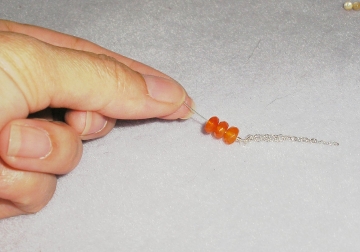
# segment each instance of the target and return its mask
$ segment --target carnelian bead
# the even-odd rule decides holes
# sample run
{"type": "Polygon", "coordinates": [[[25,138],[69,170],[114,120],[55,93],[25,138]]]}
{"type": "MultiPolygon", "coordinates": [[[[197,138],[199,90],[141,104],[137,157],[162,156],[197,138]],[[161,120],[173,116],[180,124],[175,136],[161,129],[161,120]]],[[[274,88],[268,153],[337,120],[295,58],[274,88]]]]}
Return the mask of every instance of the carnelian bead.
{"type": "Polygon", "coordinates": [[[227,122],[223,121],[219,123],[216,128],[214,132],[213,133],[214,137],[217,138],[222,138],[224,135],[229,126],[229,124],[227,122]]]}
{"type": "Polygon", "coordinates": [[[208,120],[204,126],[204,131],[209,134],[214,132],[219,123],[219,118],[215,116],[213,117],[212,117],[208,120]]]}
{"type": "Polygon", "coordinates": [[[239,133],[239,129],[236,127],[231,127],[224,133],[223,140],[226,144],[231,144],[235,142],[239,133]]]}

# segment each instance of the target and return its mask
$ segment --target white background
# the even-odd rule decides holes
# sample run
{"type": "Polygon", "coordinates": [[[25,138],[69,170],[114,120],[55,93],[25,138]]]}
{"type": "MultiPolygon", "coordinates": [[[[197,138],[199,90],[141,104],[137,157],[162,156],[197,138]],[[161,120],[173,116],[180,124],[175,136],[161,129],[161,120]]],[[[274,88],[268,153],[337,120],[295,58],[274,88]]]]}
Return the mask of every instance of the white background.
{"type": "Polygon", "coordinates": [[[64,1],[36,0],[0,0],[0,18],[43,26],[90,40],[112,50],[150,65],[170,75],[182,84],[197,104],[197,110],[206,117],[215,115],[240,128],[242,136],[252,133],[280,133],[338,141],[341,145],[337,147],[300,143],[253,143],[246,146],[236,145],[228,146],[202,133],[198,117],[184,121],[147,120],[143,121],[119,121],[116,128],[106,137],[85,143],[83,159],[74,171],[60,178],[55,196],[46,208],[36,215],[18,217],[0,221],[0,251],[272,251],[360,251],[360,136],[359,132],[360,120],[359,103],[360,89],[360,11],[346,11],[341,7],[344,1],[312,0],[289,1],[281,0],[198,0],[194,1],[170,0],[127,1],[69,0],[64,1]]]}

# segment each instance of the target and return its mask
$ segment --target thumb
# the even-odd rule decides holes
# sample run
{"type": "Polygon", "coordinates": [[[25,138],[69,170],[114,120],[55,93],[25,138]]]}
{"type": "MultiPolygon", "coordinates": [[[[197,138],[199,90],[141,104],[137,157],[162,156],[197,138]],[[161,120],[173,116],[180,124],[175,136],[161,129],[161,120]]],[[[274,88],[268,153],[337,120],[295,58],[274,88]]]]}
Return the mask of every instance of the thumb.
{"type": "MultiPolygon", "coordinates": [[[[0,128],[13,119],[24,118],[29,114],[50,107],[62,107],[75,110],[94,111],[109,117],[120,119],[135,119],[155,117],[165,117],[176,112],[186,99],[191,100],[181,85],[170,79],[139,74],[111,57],[49,45],[31,37],[14,33],[0,32],[0,92],[2,96],[0,103],[0,108],[3,114],[0,119],[0,128]]],[[[186,117],[188,112],[183,111],[183,113],[175,113],[180,117],[186,117]]]]}

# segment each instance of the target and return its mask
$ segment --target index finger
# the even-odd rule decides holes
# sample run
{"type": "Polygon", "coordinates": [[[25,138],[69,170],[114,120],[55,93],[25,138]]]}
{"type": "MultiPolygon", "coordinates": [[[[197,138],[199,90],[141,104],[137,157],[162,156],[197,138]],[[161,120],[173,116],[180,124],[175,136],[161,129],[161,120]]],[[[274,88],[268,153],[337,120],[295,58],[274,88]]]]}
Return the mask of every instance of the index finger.
{"type": "Polygon", "coordinates": [[[98,45],[84,39],[77,37],[65,34],[55,31],[41,27],[25,24],[17,23],[12,21],[4,20],[0,20],[0,31],[7,31],[11,32],[24,34],[33,37],[50,44],[57,46],[64,47],[77,50],[86,51],[98,54],[104,54],[112,57],[134,70],[138,72],[143,74],[157,76],[165,78],[172,79],[170,77],[159,71],[151,67],[139,62],[116,53],[106,49],[98,45]]]}
{"type": "MultiPolygon", "coordinates": [[[[116,53],[112,51],[106,49],[96,44],[81,38],[69,35],[41,27],[25,24],[17,23],[12,21],[0,19],[0,31],[6,31],[23,34],[30,36],[47,43],[53,45],[66,48],[89,52],[97,54],[104,54],[116,59],[118,61],[132,69],[144,75],[148,75],[157,76],[167,79],[173,80],[172,78],[165,74],[149,66],[137,61],[116,53]]],[[[188,114],[188,110],[185,106],[181,106],[174,114],[167,116],[161,118],[168,119],[179,118],[180,115],[188,114]]],[[[194,106],[192,99],[186,94],[185,102],[189,105],[194,106]]],[[[185,119],[189,116],[182,118],[185,119]]]]}

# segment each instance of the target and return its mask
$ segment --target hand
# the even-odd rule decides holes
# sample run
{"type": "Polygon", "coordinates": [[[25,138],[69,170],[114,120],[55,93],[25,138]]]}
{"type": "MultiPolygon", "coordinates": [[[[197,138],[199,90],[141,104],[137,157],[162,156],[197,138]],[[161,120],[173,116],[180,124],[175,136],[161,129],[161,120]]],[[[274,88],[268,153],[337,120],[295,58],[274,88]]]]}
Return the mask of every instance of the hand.
{"type": "Polygon", "coordinates": [[[82,152],[82,140],[105,136],[114,127],[115,119],[136,119],[156,117],[166,119],[188,118],[191,113],[183,104],[184,100],[193,106],[192,100],[178,83],[169,77],[150,67],[105,49],[85,40],[38,27],[0,20],[0,190],[0,219],[13,216],[37,212],[46,205],[54,193],[56,185],[56,174],[65,174],[71,171],[79,162],[82,152]],[[47,108],[68,108],[65,117],[65,123],[41,119],[27,118],[31,114],[44,110],[47,108]]]}

